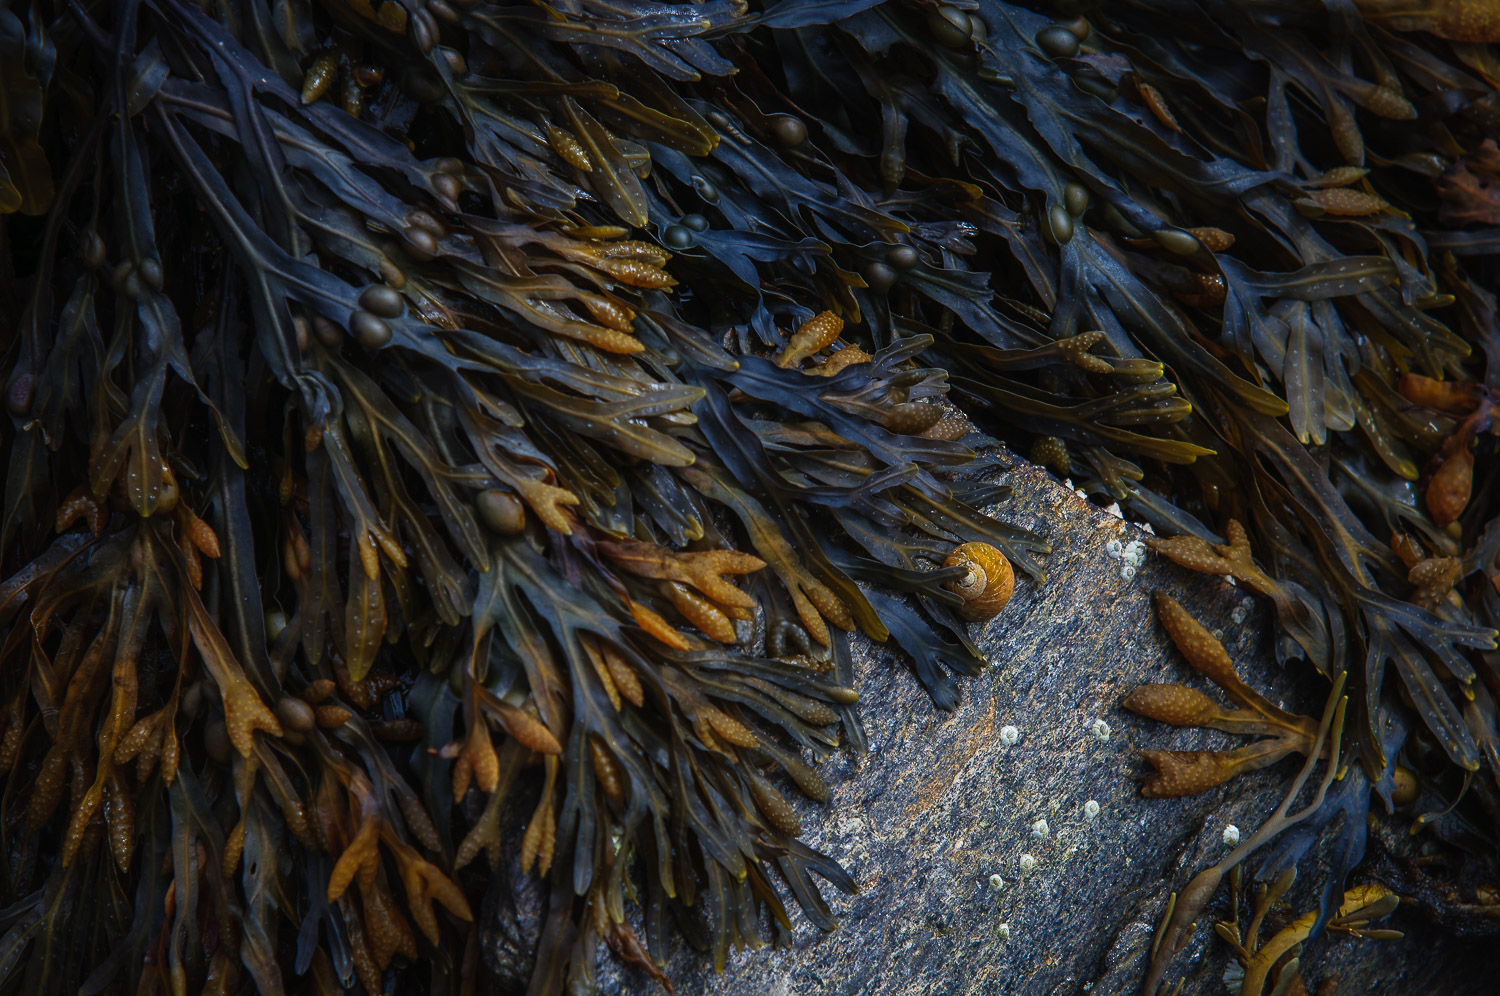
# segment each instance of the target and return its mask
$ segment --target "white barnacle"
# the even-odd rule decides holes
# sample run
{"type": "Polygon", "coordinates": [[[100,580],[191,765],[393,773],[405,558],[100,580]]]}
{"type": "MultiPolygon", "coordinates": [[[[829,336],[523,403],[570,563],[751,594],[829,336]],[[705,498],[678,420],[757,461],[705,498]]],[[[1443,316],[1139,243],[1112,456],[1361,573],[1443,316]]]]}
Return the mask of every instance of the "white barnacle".
{"type": "Polygon", "coordinates": [[[1233,847],[1239,844],[1241,837],[1240,829],[1235,824],[1229,824],[1225,826],[1222,837],[1223,842],[1226,847],[1233,847]]]}
{"type": "Polygon", "coordinates": [[[1008,922],[1003,922],[998,926],[997,931],[998,935],[1003,939],[1009,939],[1011,931],[1008,922]]]}
{"type": "Polygon", "coordinates": [[[1003,877],[1000,874],[997,873],[990,875],[988,880],[991,890],[997,893],[1003,890],[1005,885],[1003,877]]]}
{"type": "Polygon", "coordinates": [[[1123,545],[1121,541],[1117,538],[1112,538],[1106,544],[1106,551],[1112,558],[1119,559],[1122,553],[1123,545]]]}
{"type": "Polygon", "coordinates": [[[1090,729],[1096,739],[1102,742],[1107,741],[1111,734],[1111,729],[1108,723],[1102,719],[1096,719],[1091,725],[1090,729]]]}
{"type": "Polygon", "coordinates": [[[1100,805],[1096,800],[1090,799],[1084,804],[1084,811],[1086,818],[1091,819],[1097,817],[1100,812],[1100,805]]]}
{"type": "Polygon", "coordinates": [[[1038,863],[1036,858],[1029,853],[1023,853],[1019,859],[1019,866],[1022,874],[1028,874],[1036,868],[1038,863]]]}
{"type": "Polygon", "coordinates": [[[1000,730],[999,737],[1001,743],[1006,746],[1012,746],[1018,743],[1020,738],[1020,733],[1017,727],[1013,725],[1006,725],[1000,730]]]}
{"type": "Polygon", "coordinates": [[[1136,574],[1136,567],[1128,563],[1121,566],[1120,573],[1121,578],[1127,582],[1133,580],[1136,574]]]}
{"type": "Polygon", "coordinates": [[[1043,818],[1036,821],[1032,826],[1032,836],[1038,838],[1043,838],[1047,836],[1050,831],[1049,823],[1043,818]]]}

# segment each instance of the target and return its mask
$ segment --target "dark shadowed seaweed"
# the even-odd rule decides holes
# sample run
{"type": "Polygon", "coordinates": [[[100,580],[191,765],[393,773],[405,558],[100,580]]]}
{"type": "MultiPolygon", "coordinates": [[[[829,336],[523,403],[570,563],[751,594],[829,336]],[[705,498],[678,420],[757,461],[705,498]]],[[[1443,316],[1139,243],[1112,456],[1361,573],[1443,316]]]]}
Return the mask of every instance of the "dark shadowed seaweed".
{"type": "Polygon", "coordinates": [[[1306,760],[1283,805],[1229,862],[1199,875],[1168,916],[1146,988],[1167,980],[1172,953],[1227,871],[1263,845],[1279,897],[1320,832],[1338,835],[1314,913],[1260,945],[1259,924],[1220,923],[1248,977],[1325,928],[1358,932],[1390,904],[1343,881],[1364,856],[1371,795],[1410,811],[1440,850],[1418,866],[1385,834],[1374,866],[1455,930],[1493,929],[1500,897],[1464,883],[1494,880],[1500,804],[1500,488],[1495,478],[1500,346],[1494,298],[1500,15],[1480,0],[1124,0],[1110,4],[825,0],[491,4],[460,0],[0,0],[0,332],[4,333],[7,468],[0,522],[0,991],[33,993],[369,991],[589,993],[602,949],[661,983],[671,924],[721,967],[732,950],[789,939],[794,906],[821,929],[836,926],[818,881],[855,888],[839,863],[805,846],[788,791],[826,800],[817,761],[863,743],[848,634],[894,643],[941,708],[982,664],[968,625],[1000,611],[1013,581],[1043,582],[1044,538],[996,521],[990,432],[1158,530],[1157,551],[1191,569],[1230,576],[1275,604],[1279,654],[1333,687],[1316,723],[1252,691],[1181,606],[1162,609],[1174,640],[1239,706],[1231,712],[1180,684],[1134,694],[1129,707],[1171,721],[1271,736],[1233,752],[1156,753],[1149,794],[1196,792],[1294,752],[1306,760]],[[1319,764],[1316,798],[1286,815],[1319,764]]]}

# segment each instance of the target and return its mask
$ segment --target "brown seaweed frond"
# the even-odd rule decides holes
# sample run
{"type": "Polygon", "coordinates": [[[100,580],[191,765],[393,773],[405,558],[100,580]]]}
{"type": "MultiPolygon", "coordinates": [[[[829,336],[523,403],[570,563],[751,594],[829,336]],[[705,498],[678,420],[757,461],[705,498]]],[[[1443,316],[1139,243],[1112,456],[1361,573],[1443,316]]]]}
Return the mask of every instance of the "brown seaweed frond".
{"type": "Polygon", "coordinates": [[[1122,702],[1125,707],[1143,716],[1173,725],[1215,729],[1230,733],[1271,735],[1246,747],[1216,751],[1181,751],[1143,750],[1142,755],[1155,768],[1142,785],[1142,795],[1155,798],[1193,795],[1222,784],[1239,774],[1272,764],[1291,753],[1308,754],[1318,733],[1314,719],[1285,711],[1246,684],[1239,676],[1221,642],[1171,596],[1161,591],[1154,596],[1158,617],[1187,662],[1223,690],[1237,708],[1227,710],[1199,691],[1179,684],[1151,684],[1139,686],[1122,702]]]}
{"type": "MultiPolygon", "coordinates": [[[[1262,882],[1255,890],[1251,920],[1242,927],[1240,920],[1241,869],[1237,865],[1230,873],[1232,919],[1215,923],[1215,933],[1230,946],[1240,971],[1225,971],[1226,984],[1235,996],[1262,996],[1268,991],[1276,996],[1308,992],[1300,974],[1302,951],[1321,915],[1317,908],[1287,922],[1262,944],[1260,934],[1270,912],[1284,907],[1283,899],[1296,879],[1295,869],[1289,868],[1268,885],[1262,882]]],[[[1325,923],[1326,930],[1354,937],[1381,940],[1401,939],[1404,935],[1398,931],[1369,927],[1371,923],[1395,912],[1400,898],[1381,884],[1372,882],[1346,890],[1335,914],[1325,923]]]]}
{"type": "Polygon", "coordinates": [[[478,970],[479,932],[426,867],[477,896],[454,869],[483,853],[532,903],[503,984],[546,996],[593,989],[597,953],[653,964],[667,957],[674,920],[713,961],[788,936],[792,905],[823,930],[835,924],[816,879],[853,889],[844,869],[791,836],[801,817],[789,788],[826,798],[816,765],[836,748],[863,743],[848,633],[897,644],[941,708],[982,664],[947,557],[965,544],[987,544],[1035,582],[1047,543],[984,512],[1008,494],[964,440],[1043,438],[1039,456],[1161,531],[1202,537],[1192,557],[1276,601],[1280,653],[1347,680],[1357,708],[1342,747],[1374,778],[1401,747],[1378,724],[1389,701],[1441,752],[1424,776],[1470,811],[1494,810],[1496,629],[1500,544],[1486,398],[1495,351],[1493,145],[1496,23],[1482,3],[1360,1],[1361,16],[1328,18],[1294,3],[1168,4],[1123,0],[1055,25],[1033,5],[834,2],[496,5],[454,0],[31,1],[0,13],[0,333],[7,464],[0,521],[0,762],[9,809],[2,981],[41,994],[105,990],[138,965],[142,990],[234,991],[428,984],[461,992],[478,970]],[[330,903],[329,874],[357,838],[352,882],[330,903]],[[648,912],[637,944],[619,928],[632,906],[648,912]],[[1380,539],[1396,532],[1421,543],[1415,562],[1380,539]],[[279,964],[292,936],[302,977],[279,964]]]}
{"type": "Polygon", "coordinates": [[[1348,700],[1344,693],[1345,675],[1340,674],[1335,680],[1304,764],[1288,788],[1280,804],[1253,834],[1238,845],[1220,862],[1198,873],[1181,892],[1172,894],[1152,947],[1151,958],[1142,986],[1144,996],[1155,996],[1167,975],[1172,961],[1186,943],[1193,927],[1227,873],[1283,832],[1310,818],[1319,811],[1339,770],[1340,746],[1348,700]],[[1324,750],[1325,745],[1329,746],[1328,760],[1315,795],[1305,807],[1289,814],[1324,750]]]}

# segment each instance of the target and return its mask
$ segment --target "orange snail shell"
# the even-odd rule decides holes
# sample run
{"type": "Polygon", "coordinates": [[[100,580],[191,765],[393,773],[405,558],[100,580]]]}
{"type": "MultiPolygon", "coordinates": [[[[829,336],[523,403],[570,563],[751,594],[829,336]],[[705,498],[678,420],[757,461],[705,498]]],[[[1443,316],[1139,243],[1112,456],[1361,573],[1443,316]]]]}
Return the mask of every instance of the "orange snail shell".
{"type": "Polygon", "coordinates": [[[1011,597],[1014,585],[1014,575],[1010,563],[998,549],[988,543],[968,542],[955,548],[944,562],[943,567],[966,565],[969,569],[968,576],[944,584],[947,589],[962,596],[964,603],[959,610],[961,616],[968,621],[985,621],[999,614],[1011,597]]]}

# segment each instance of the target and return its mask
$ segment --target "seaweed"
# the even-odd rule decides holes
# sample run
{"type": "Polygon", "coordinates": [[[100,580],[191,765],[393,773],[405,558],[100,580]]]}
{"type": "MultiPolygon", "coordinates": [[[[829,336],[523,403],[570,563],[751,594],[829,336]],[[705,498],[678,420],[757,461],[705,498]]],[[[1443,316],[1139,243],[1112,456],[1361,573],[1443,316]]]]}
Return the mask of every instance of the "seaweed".
{"type": "MultiPolygon", "coordinates": [[[[847,634],[897,644],[938,706],[950,706],[981,661],[963,612],[967,567],[941,567],[960,544],[986,544],[1041,584],[1047,542],[993,518],[997,438],[1163,532],[1158,550],[1189,568],[1232,576],[1275,603],[1281,658],[1304,660],[1336,689],[1315,732],[1306,717],[1259,718],[1287,735],[1258,750],[1308,756],[1286,804],[1250,840],[1356,818],[1402,762],[1438,798],[1425,827],[1456,853],[1482,854],[1500,806],[1494,445],[1493,144],[1496,24],[1462,3],[1125,2],[1107,5],[842,0],[509,6],[454,0],[35,2],[0,6],[0,300],[9,460],[0,515],[0,715],[2,987],[101,992],[143,964],[146,987],[383,990],[390,972],[430,974],[432,991],[459,990],[481,962],[476,892],[457,871],[482,855],[509,881],[528,992],[589,991],[601,949],[659,979],[671,920],[720,966],[732,950],[787,939],[793,904],[821,929],[835,925],[815,879],[852,889],[836,862],[805,847],[784,787],[826,796],[816,762],[862,739],[847,634]],[[1285,813],[1320,756],[1351,758],[1361,773],[1294,818],[1285,813]],[[1417,733],[1396,743],[1381,724],[1395,709],[1417,733]]],[[[1188,887],[1165,951],[1206,902],[1216,878],[1188,887]]]]}
{"type": "MultiPolygon", "coordinates": [[[[630,232],[669,212],[648,167],[657,142],[681,156],[706,157],[721,140],[675,84],[734,70],[700,35],[751,26],[744,8],[719,4],[651,14],[599,5],[571,20],[470,5],[249,5],[241,14],[169,0],[99,8],[39,5],[5,20],[62,49],[78,74],[52,80],[61,120],[40,122],[51,50],[6,63],[9,106],[33,108],[7,134],[5,210],[44,215],[46,236],[10,355],[11,469],[5,506],[7,705],[7,983],[42,992],[115,986],[148,950],[144,984],[275,993],[297,984],[384,990],[388,972],[428,962],[444,987],[466,984],[445,966],[478,957],[473,901],[457,873],[480,856],[548,877],[527,985],[538,994],[590,987],[599,948],[664,983],[666,909],[703,916],[688,936],[723,959],[789,929],[788,897],[825,931],[836,925],[814,879],[854,889],[845,870],[797,841],[801,823],[777,783],[826,799],[814,762],[861,734],[843,630],[892,635],[851,575],[870,581],[897,555],[922,613],[892,601],[897,642],[924,658],[962,644],[958,670],[978,665],[939,564],[958,543],[991,539],[1035,576],[1044,543],[981,512],[1002,495],[967,484],[989,466],[949,436],[943,372],[913,363],[933,339],[910,334],[861,350],[827,309],[793,335],[775,329],[819,288],[787,288],[775,316],[739,294],[726,312],[680,286],[696,263],[630,232]],[[759,341],[725,350],[714,327],[732,314],[761,323],[759,341]],[[92,876],[117,898],[93,911],[77,899],[92,876]],[[526,806],[525,832],[508,847],[504,812],[526,806]],[[69,86],[100,108],[79,114],[69,86]],[[69,164],[54,187],[48,155],[69,164]]],[[[757,286],[757,264],[818,265],[828,246],[810,237],[787,243],[749,232],[702,238],[757,286]]],[[[906,226],[852,204],[829,219],[890,235],[906,226]]],[[[788,210],[829,203],[825,188],[805,180],[788,210]]],[[[951,706],[957,686],[932,672],[934,697],[951,706]]]]}
{"type": "MultiPolygon", "coordinates": [[[[1299,916],[1261,943],[1259,934],[1269,912],[1278,905],[1296,879],[1295,869],[1289,869],[1268,886],[1262,885],[1256,891],[1251,921],[1242,928],[1239,921],[1241,880],[1237,869],[1231,873],[1232,912],[1230,921],[1215,923],[1215,932],[1230,945],[1239,964],[1226,971],[1223,979],[1230,991],[1241,996],[1261,996],[1270,984],[1272,992],[1307,991],[1299,975],[1304,944],[1321,918],[1316,910],[1299,916]]],[[[1354,937],[1381,940],[1396,940],[1405,936],[1399,931],[1369,926],[1372,922],[1390,915],[1400,905],[1399,897],[1381,885],[1371,884],[1356,887],[1344,893],[1335,918],[1328,922],[1328,929],[1354,937]]]]}
{"type": "Polygon", "coordinates": [[[1222,644],[1171,596],[1159,591],[1155,598],[1158,616],[1183,655],[1194,668],[1219,686],[1238,708],[1226,711],[1198,690],[1179,684],[1151,684],[1139,686],[1123,702],[1124,707],[1149,718],[1179,726],[1189,726],[1240,734],[1270,734],[1248,746],[1222,751],[1143,751],[1143,756],[1155,769],[1142,785],[1142,794],[1151,798],[1199,794],[1242,774],[1274,763],[1294,752],[1309,755],[1317,733],[1317,723],[1309,717],[1287,712],[1247,685],[1238,675],[1222,644]]]}

